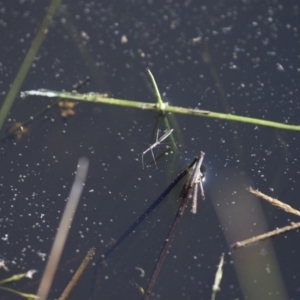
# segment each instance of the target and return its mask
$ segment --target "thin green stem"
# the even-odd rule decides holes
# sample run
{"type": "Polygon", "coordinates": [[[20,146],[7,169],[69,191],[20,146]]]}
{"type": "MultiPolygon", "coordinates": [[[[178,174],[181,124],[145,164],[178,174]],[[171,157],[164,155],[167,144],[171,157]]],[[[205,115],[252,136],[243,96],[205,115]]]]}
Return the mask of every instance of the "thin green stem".
{"type": "Polygon", "coordinates": [[[7,287],[0,286],[0,289],[5,290],[18,295],[22,297],[27,298],[29,300],[35,300],[39,298],[37,296],[33,294],[23,293],[7,287]]]}
{"type": "MultiPolygon", "coordinates": [[[[36,96],[54,97],[58,97],[71,100],[92,102],[99,103],[123,106],[148,110],[162,111],[158,104],[119,99],[105,97],[104,95],[95,93],[81,94],[77,93],[61,92],[46,90],[34,90],[32,91],[26,91],[21,93],[21,97],[25,98],[26,97],[31,95],[36,96]]],[[[165,106],[164,111],[166,112],[184,114],[192,115],[211,118],[220,119],[228,121],[234,121],[248,123],[250,124],[264,126],[281,129],[288,130],[300,131],[300,125],[293,125],[276,122],[260,119],[229,114],[215,112],[203,110],[188,108],[167,105],[167,103],[164,103],[165,106]]]]}
{"type": "Polygon", "coordinates": [[[34,59],[46,35],[48,29],[56,12],[61,4],[61,0],[52,0],[50,5],[39,29],[24,59],[16,76],[6,97],[1,108],[0,113],[0,129],[1,129],[17,95],[28,73],[34,59]]]}
{"type": "Polygon", "coordinates": [[[148,68],[148,72],[152,82],[156,97],[158,108],[162,113],[164,111],[167,104],[163,102],[157,85],[154,77],[150,70],[148,68]]]}

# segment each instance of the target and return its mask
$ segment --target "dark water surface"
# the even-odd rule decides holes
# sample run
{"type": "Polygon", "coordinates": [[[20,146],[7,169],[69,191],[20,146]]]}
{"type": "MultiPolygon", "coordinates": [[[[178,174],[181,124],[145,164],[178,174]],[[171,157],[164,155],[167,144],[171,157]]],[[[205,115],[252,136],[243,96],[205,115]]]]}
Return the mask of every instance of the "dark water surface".
{"type": "MultiPolygon", "coordinates": [[[[154,289],[153,299],[209,299],[220,254],[225,253],[224,272],[218,299],[300,299],[299,231],[294,231],[231,253],[229,246],[235,242],[297,221],[299,217],[285,213],[249,195],[245,188],[250,185],[299,209],[300,180],[299,151],[299,133],[186,115],[167,115],[179,151],[158,161],[158,170],[153,167],[143,171],[140,154],[147,148],[155,129],[156,112],[121,107],[80,102],[74,107],[76,114],[63,121],[57,108],[31,124],[28,134],[17,140],[2,141],[0,145],[0,259],[4,260],[9,271],[0,268],[0,278],[34,269],[38,271],[31,280],[24,280],[8,286],[24,292],[36,293],[46,262],[38,253],[49,254],[73,181],[78,159],[83,156],[91,160],[87,180],[49,297],[53,299],[58,297],[89,249],[95,246],[96,255],[72,292],[70,299],[88,299],[95,263],[101,255],[163,191],[184,167],[202,150],[206,153],[204,161],[207,171],[205,184],[206,200],[200,201],[197,214],[190,214],[190,205],[184,215],[154,289]]],[[[156,101],[148,85],[147,68],[152,70],[164,99],[173,105],[241,115],[293,124],[300,124],[299,85],[300,63],[300,39],[299,35],[300,5],[297,1],[152,1],[65,1],[52,23],[22,87],[22,91],[43,88],[54,90],[68,90],[79,81],[89,76],[91,81],[80,92],[108,93],[111,97],[148,102],[156,101]]],[[[177,208],[181,183],[159,207],[106,261],[106,266],[98,274],[93,299],[141,299],[137,285],[145,288],[177,208]],[[137,267],[146,271],[143,279],[137,267]]],[[[50,1],[25,0],[0,2],[1,49],[0,54],[0,89],[3,102],[45,14],[50,1]]],[[[6,128],[14,122],[26,120],[55,100],[38,97],[22,99],[18,97],[1,132],[4,137],[6,128]]],[[[1,290],[0,299],[20,299],[1,290]]],[[[151,153],[146,153],[145,162],[151,161],[151,153]]],[[[164,130],[163,122],[159,120],[159,129],[164,130]]]]}

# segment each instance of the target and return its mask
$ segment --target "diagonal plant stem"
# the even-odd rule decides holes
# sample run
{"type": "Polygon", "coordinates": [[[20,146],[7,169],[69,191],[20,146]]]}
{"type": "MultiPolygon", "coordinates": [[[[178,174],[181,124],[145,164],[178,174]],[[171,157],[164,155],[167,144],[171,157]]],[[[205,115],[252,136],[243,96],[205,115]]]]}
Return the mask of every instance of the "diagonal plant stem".
{"type": "Polygon", "coordinates": [[[228,121],[233,121],[246,123],[256,125],[264,126],[281,129],[288,130],[300,131],[300,125],[293,125],[276,122],[260,119],[242,116],[209,111],[190,108],[181,107],[168,105],[165,101],[163,106],[154,103],[142,102],[128,100],[103,97],[103,95],[95,93],[89,93],[85,94],[62,92],[47,90],[41,89],[43,90],[34,90],[21,92],[21,97],[24,98],[28,96],[43,96],[52,98],[54,97],[58,97],[66,99],[78,101],[82,101],[106,104],[122,106],[147,110],[154,110],[160,112],[166,112],[184,114],[192,115],[210,118],[220,119],[228,121]]]}
{"type": "Polygon", "coordinates": [[[257,190],[255,190],[251,187],[247,188],[247,190],[251,193],[261,198],[266,201],[270,204],[286,212],[294,214],[298,216],[300,216],[300,211],[281,201],[264,194],[261,192],[257,190]]]}
{"type": "Polygon", "coordinates": [[[91,281],[90,295],[90,299],[94,298],[93,297],[95,286],[98,270],[100,267],[102,262],[110,256],[126,239],[131,233],[135,232],[136,228],[152,213],[155,209],[166,197],[171,191],[188,172],[191,167],[193,166],[197,159],[194,159],[191,164],[184,169],[175,179],[165,190],[141,215],[128,227],[113,245],[109,247],[101,257],[96,261],[93,277],[91,281]]]}
{"type": "Polygon", "coordinates": [[[58,8],[60,7],[62,0],[52,0],[50,5],[38,31],[36,35],[31,44],[31,46],[28,51],[12,84],[10,89],[5,99],[0,111],[0,130],[4,122],[22,85],[25,79],[35,57],[46,35],[46,33],[58,8]]]}
{"type": "Polygon", "coordinates": [[[160,271],[165,258],[168,250],[173,238],[180,220],[181,220],[181,216],[182,216],[187,205],[189,198],[185,197],[182,201],[179,207],[172,224],[168,234],[161,251],[153,272],[150,279],[144,295],[143,300],[149,300],[151,295],[152,290],[155,284],[160,271]]]}
{"type": "MultiPolygon", "coordinates": [[[[300,227],[300,222],[297,223],[291,222],[291,224],[287,226],[275,229],[275,230],[259,235],[250,238],[245,240],[236,242],[230,246],[232,250],[233,249],[236,249],[247,246],[254,243],[258,242],[280,234],[289,231],[293,230],[300,227]]],[[[300,211],[281,201],[264,194],[261,192],[257,190],[255,190],[251,187],[247,188],[249,192],[266,201],[270,204],[286,212],[294,214],[298,216],[300,216],[300,211]]]]}
{"type": "Polygon", "coordinates": [[[215,280],[212,289],[212,293],[211,300],[215,300],[216,296],[216,293],[220,291],[220,285],[223,275],[224,256],[224,253],[222,253],[219,264],[217,270],[216,274],[215,275],[215,280]]]}
{"type": "Polygon", "coordinates": [[[172,241],[174,237],[175,233],[180,221],[186,207],[191,194],[198,182],[195,182],[195,174],[197,173],[195,169],[199,169],[199,173],[201,168],[201,167],[204,156],[204,152],[201,152],[200,156],[193,161],[195,162],[190,165],[190,170],[192,170],[191,174],[183,188],[180,196],[181,202],[172,223],[162,248],[160,252],[158,260],[157,260],[153,271],[149,281],[144,295],[142,300],[150,300],[152,290],[155,284],[166,256],[167,252],[172,241]]]}
{"type": "Polygon", "coordinates": [[[87,254],[73,276],[72,277],[70,281],[58,299],[59,300],[63,300],[67,299],[71,291],[76,284],[86,267],[94,255],[95,253],[95,248],[91,248],[88,252],[87,254]]]}
{"type": "Polygon", "coordinates": [[[18,295],[22,297],[27,298],[27,300],[38,300],[38,296],[34,295],[35,294],[23,293],[18,291],[7,287],[0,286],[0,289],[5,290],[18,295]]]}
{"type": "Polygon", "coordinates": [[[289,231],[296,229],[300,227],[300,222],[296,223],[292,223],[289,225],[284,227],[278,228],[272,231],[259,235],[253,237],[245,240],[236,242],[229,247],[232,249],[236,249],[248,246],[248,245],[262,241],[269,238],[283,233],[289,231]]]}

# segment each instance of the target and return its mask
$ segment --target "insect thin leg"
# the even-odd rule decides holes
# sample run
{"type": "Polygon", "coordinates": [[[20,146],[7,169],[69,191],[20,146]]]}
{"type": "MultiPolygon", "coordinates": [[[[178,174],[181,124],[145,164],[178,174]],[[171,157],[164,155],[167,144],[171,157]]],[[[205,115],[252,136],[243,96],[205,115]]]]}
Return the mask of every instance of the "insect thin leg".
{"type": "Polygon", "coordinates": [[[199,183],[201,196],[203,200],[205,200],[205,196],[202,182],[202,181],[201,177],[199,183]]]}
{"type": "Polygon", "coordinates": [[[159,130],[158,128],[156,138],[156,142],[153,144],[147,149],[142,153],[142,159],[143,169],[145,168],[144,165],[143,157],[147,152],[151,150],[152,156],[157,169],[157,166],[153,151],[152,149],[156,147],[158,145],[170,135],[173,131],[173,129],[170,130],[166,132],[159,138],[158,139],[159,134],[159,130]]]}
{"type": "Polygon", "coordinates": [[[153,159],[157,169],[158,169],[154,155],[152,148],[151,147],[151,151],[153,159]]]}
{"type": "Polygon", "coordinates": [[[160,130],[158,128],[156,138],[156,143],[158,143],[158,138],[159,132],[160,130]]]}
{"type": "Polygon", "coordinates": [[[193,195],[193,199],[192,208],[191,212],[195,214],[196,214],[197,210],[197,202],[198,188],[198,184],[196,183],[194,188],[193,195]]]}
{"type": "Polygon", "coordinates": [[[143,171],[145,169],[144,166],[144,160],[143,159],[144,153],[142,153],[142,159],[143,171]]]}

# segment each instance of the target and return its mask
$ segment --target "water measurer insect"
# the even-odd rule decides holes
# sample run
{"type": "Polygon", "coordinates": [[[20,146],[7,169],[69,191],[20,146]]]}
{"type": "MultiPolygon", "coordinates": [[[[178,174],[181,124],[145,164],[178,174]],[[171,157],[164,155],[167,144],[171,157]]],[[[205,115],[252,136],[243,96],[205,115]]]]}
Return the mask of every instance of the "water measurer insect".
{"type": "Polygon", "coordinates": [[[154,156],[153,151],[152,149],[156,147],[158,145],[170,135],[173,131],[173,129],[171,129],[167,131],[159,138],[158,139],[159,130],[157,131],[156,142],[153,144],[147,149],[142,153],[142,160],[143,170],[144,168],[144,162],[143,158],[145,154],[149,151],[151,151],[152,155],[155,165],[156,165],[155,157],[154,156]]]}

